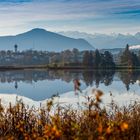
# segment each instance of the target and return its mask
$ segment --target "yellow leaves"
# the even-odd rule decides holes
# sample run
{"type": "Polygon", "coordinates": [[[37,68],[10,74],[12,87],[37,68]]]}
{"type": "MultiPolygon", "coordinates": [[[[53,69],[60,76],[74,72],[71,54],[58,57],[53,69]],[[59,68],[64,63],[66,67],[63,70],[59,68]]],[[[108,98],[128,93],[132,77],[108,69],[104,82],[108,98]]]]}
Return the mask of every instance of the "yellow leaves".
{"type": "Polygon", "coordinates": [[[98,89],[94,89],[93,88],[92,93],[95,94],[96,102],[99,103],[101,102],[101,95],[102,97],[104,93],[100,90],[98,89]]]}
{"type": "Polygon", "coordinates": [[[107,123],[108,126],[113,127],[115,126],[116,122],[114,121],[109,121],[111,122],[107,123]]]}
{"type": "Polygon", "coordinates": [[[46,124],[44,128],[44,132],[42,133],[44,133],[44,137],[47,138],[49,138],[53,136],[54,137],[58,138],[62,135],[61,134],[60,130],[58,130],[57,126],[53,125],[55,126],[53,126],[46,124]]]}
{"type": "Polygon", "coordinates": [[[16,139],[12,136],[8,138],[6,139],[8,140],[12,140],[16,139]]]}
{"type": "Polygon", "coordinates": [[[24,123],[24,121],[20,121],[20,124],[23,125],[24,123]]]}
{"type": "Polygon", "coordinates": [[[106,133],[109,134],[112,132],[110,125],[106,130],[106,133]]]}
{"type": "Polygon", "coordinates": [[[39,125],[43,124],[42,123],[41,120],[38,120],[37,123],[39,125]]]}
{"type": "Polygon", "coordinates": [[[0,104],[0,112],[3,112],[4,110],[3,106],[0,104]]]}
{"type": "Polygon", "coordinates": [[[37,136],[34,132],[33,134],[33,138],[36,138],[37,136]]]}
{"type": "Polygon", "coordinates": [[[53,105],[53,101],[51,100],[50,99],[47,103],[47,107],[48,105],[49,107],[53,105]]]}
{"type": "Polygon", "coordinates": [[[99,125],[97,129],[99,133],[102,133],[103,131],[103,127],[101,123],[99,123],[99,125]]]}
{"type": "Polygon", "coordinates": [[[103,94],[104,93],[100,90],[97,90],[97,96],[101,97],[103,94]]]}
{"type": "Polygon", "coordinates": [[[106,139],[102,136],[100,136],[99,135],[98,140],[104,140],[106,139]]]}
{"type": "Polygon", "coordinates": [[[20,130],[22,133],[23,131],[23,129],[24,121],[19,121],[16,126],[16,128],[20,130]]]}
{"type": "Polygon", "coordinates": [[[97,102],[101,102],[101,97],[103,94],[104,93],[100,90],[96,90],[96,94],[95,97],[96,95],[96,100],[97,102]]]}
{"type": "Polygon", "coordinates": [[[57,130],[56,126],[53,126],[52,129],[52,131],[56,132],[57,130]]]}
{"type": "Polygon", "coordinates": [[[23,132],[23,128],[22,127],[19,129],[22,133],[23,132]]]}
{"type": "Polygon", "coordinates": [[[16,127],[17,129],[20,128],[20,124],[19,123],[16,127]]]}
{"type": "Polygon", "coordinates": [[[55,135],[58,139],[61,135],[60,131],[57,130],[55,134],[55,135]]]}
{"type": "Polygon", "coordinates": [[[31,139],[30,134],[26,133],[23,133],[24,137],[24,140],[32,140],[32,137],[31,139]]]}
{"type": "Polygon", "coordinates": [[[124,131],[128,129],[128,124],[125,122],[123,122],[120,126],[121,130],[124,131]]]}
{"type": "Polygon", "coordinates": [[[26,137],[25,135],[24,140],[30,140],[30,139],[27,135],[26,137]]]}
{"type": "Polygon", "coordinates": [[[47,101],[47,110],[49,113],[53,105],[53,97],[52,99],[47,101]]]}

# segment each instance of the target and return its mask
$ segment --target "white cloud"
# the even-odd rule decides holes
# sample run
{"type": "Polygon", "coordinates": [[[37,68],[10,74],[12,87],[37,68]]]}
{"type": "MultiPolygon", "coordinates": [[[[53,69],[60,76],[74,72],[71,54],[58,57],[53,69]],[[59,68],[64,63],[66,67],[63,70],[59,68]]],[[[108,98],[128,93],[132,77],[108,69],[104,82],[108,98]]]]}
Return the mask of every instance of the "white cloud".
{"type": "Polygon", "coordinates": [[[133,22],[130,27],[129,21],[135,20],[136,24],[137,23],[136,18],[134,19],[129,18],[127,19],[128,21],[127,26],[124,27],[123,25],[126,24],[126,17],[120,17],[120,15],[116,15],[116,12],[120,12],[123,9],[128,9],[128,7],[135,7],[137,3],[138,5],[138,0],[134,0],[135,2],[130,5],[130,0],[126,0],[127,2],[122,1],[117,2],[112,0],[108,1],[99,1],[93,0],[82,1],[84,0],[78,1],[74,1],[64,2],[64,0],[51,0],[53,1],[45,0],[34,0],[33,2],[23,3],[1,3],[0,6],[0,35],[9,34],[17,34],[17,33],[25,31],[31,28],[38,27],[46,28],[53,31],[68,30],[76,30],[90,32],[114,32],[118,31],[125,32],[128,30],[127,32],[135,32],[139,27],[139,25],[137,25],[133,22]],[[124,23],[119,22],[124,19],[124,23]],[[129,27],[129,31],[128,29],[127,27],[129,27]]]}

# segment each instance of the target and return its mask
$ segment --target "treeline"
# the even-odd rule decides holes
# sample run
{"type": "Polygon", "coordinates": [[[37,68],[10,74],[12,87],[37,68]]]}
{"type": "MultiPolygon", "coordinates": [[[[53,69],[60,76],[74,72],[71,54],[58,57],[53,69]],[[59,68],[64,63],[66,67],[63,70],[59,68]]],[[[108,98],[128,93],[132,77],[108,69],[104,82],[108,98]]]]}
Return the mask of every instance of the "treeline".
{"type": "Polygon", "coordinates": [[[14,51],[10,50],[6,51],[5,50],[1,50],[0,53],[0,66],[4,66],[19,65],[23,66],[26,65],[44,65],[49,63],[49,56],[48,52],[42,51],[31,50],[21,51],[22,52],[18,51],[14,51]]]}
{"type": "Polygon", "coordinates": [[[68,50],[62,51],[64,52],[57,53],[51,57],[50,65],[53,67],[57,68],[66,67],[80,67],[89,69],[96,68],[105,68],[103,69],[110,68],[115,68],[115,63],[113,59],[113,55],[108,51],[103,52],[105,53],[100,53],[100,51],[98,49],[94,51],[80,51],[76,49],[71,50],[73,51],[68,50]]]}
{"type": "Polygon", "coordinates": [[[11,50],[5,51],[0,51],[0,66],[4,66],[15,65],[19,66],[30,65],[42,65],[47,66],[51,68],[64,68],[62,67],[76,68],[76,67],[81,69],[82,68],[91,69],[95,68],[96,69],[113,69],[117,67],[118,68],[136,68],[140,66],[140,53],[135,53],[130,50],[129,49],[129,45],[126,45],[126,47],[123,52],[118,53],[120,54],[115,54],[115,57],[119,58],[117,60],[119,61],[114,60],[114,54],[112,54],[108,51],[104,51],[104,52],[98,50],[98,49],[94,51],[79,51],[79,50],[75,48],[71,50],[65,50],[61,52],[53,52],[43,51],[29,50],[20,52],[19,50],[18,52],[16,47],[15,46],[15,51],[9,51],[11,50]]]}
{"type": "Polygon", "coordinates": [[[83,66],[87,68],[98,68],[96,69],[105,68],[103,69],[112,68],[122,68],[120,69],[125,68],[130,69],[139,68],[140,66],[140,51],[136,53],[132,50],[129,49],[129,45],[127,44],[125,49],[119,53],[118,53],[116,57],[117,57],[118,62],[115,62],[114,60],[114,56],[108,51],[103,52],[105,53],[100,53],[100,51],[98,50],[93,51],[95,52],[90,51],[86,51],[84,54],[83,59],[83,66]]]}
{"type": "Polygon", "coordinates": [[[87,51],[86,51],[83,57],[83,66],[86,67],[102,68],[115,68],[115,64],[113,58],[113,56],[110,52],[106,51],[104,53],[100,53],[99,50],[95,50],[94,52],[90,51],[91,52],[87,51]]]}
{"type": "Polygon", "coordinates": [[[132,69],[133,68],[139,68],[140,64],[140,51],[139,53],[135,53],[131,50],[129,49],[129,45],[127,44],[125,49],[119,53],[114,55],[112,54],[108,51],[101,52],[101,51],[97,49],[94,51],[80,51],[76,49],[71,50],[73,51],[67,50],[66,50],[62,52],[54,54],[51,58],[51,66],[56,68],[61,67],[80,67],[88,69],[105,69],[126,68],[126,69],[128,68],[132,69]],[[117,61],[113,59],[115,58],[113,57],[117,57],[117,61]]]}

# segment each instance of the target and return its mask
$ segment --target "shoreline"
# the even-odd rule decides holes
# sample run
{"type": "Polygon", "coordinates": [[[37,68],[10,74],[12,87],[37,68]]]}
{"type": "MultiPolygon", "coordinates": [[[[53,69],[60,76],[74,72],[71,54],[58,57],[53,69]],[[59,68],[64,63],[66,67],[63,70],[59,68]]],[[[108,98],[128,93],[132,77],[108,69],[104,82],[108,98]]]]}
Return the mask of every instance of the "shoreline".
{"type": "Polygon", "coordinates": [[[32,69],[40,69],[55,70],[91,70],[89,71],[94,70],[140,70],[140,67],[133,67],[129,68],[131,67],[121,66],[116,66],[115,68],[113,67],[105,67],[107,68],[102,67],[98,68],[92,67],[76,66],[70,67],[72,66],[58,66],[54,67],[56,66],[41,65],[35,65],[37,66],[32,65],[26,66],[21,66],[9,65],[7,66],[0,66],[0,71],[11,70],[17,70],[32,69]]]}

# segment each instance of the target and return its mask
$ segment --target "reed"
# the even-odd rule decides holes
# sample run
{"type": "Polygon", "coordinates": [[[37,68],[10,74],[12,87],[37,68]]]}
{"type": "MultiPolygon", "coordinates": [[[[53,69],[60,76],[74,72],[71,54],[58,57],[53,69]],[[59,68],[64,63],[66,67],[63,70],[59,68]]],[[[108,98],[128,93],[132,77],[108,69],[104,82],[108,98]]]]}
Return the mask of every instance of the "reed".
{"type": "Polygon", "coordinates": [[[119,140],[140,140],[140,105],[138,101],[133,104],[131,104],[127,107],[119,107],[113,103],[110,104],[110,112],[105,108],[100,108],[101,96],[103,96],[103,92],[99,90],[96,93],[96,98],[90,97],[85,97],[87,102],[83,103],[86,109],[79,111],[74,109],[69,106],[61,106],[59,105],[55,106],[55,111],[52,112],[54,105],[53,98],[47,102],[46,107],[37,109],[25,107],[25,106],[22,102],[18,102],[14,107],[10,103],[8,108],[4,108],[0,102],[0,139],[3,140],[62,140],[119,140]]]}

